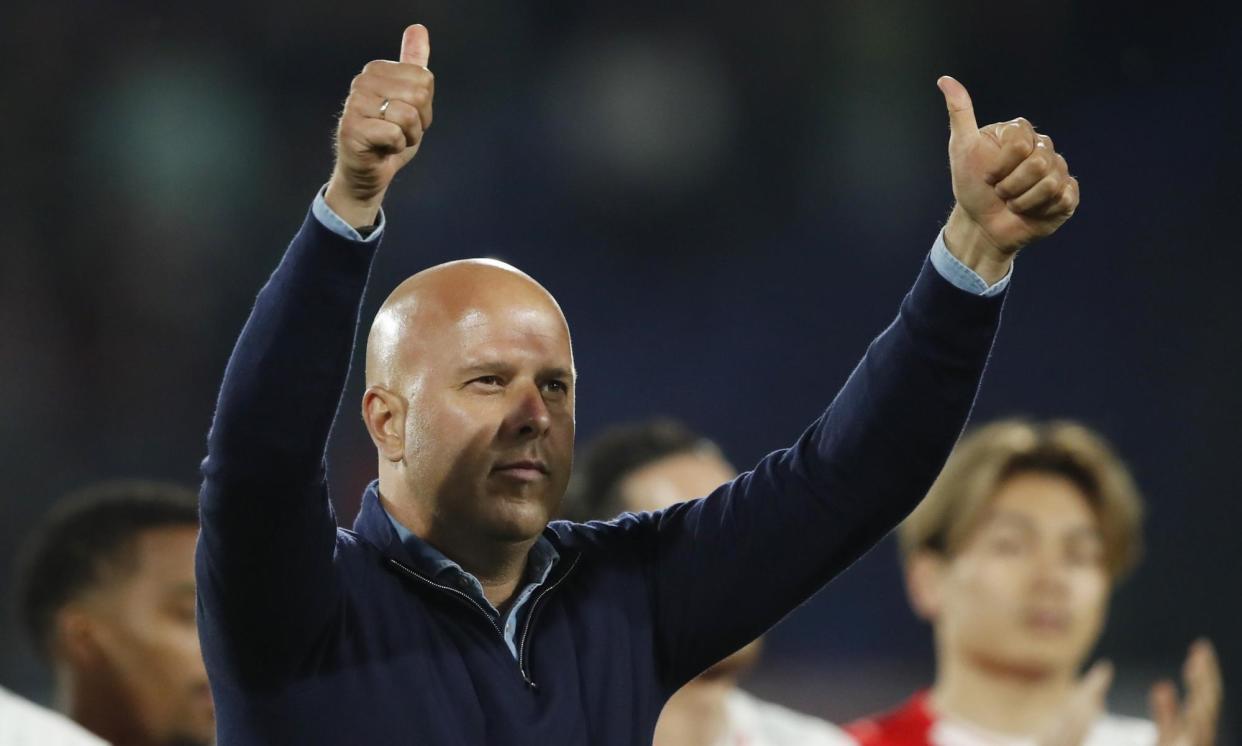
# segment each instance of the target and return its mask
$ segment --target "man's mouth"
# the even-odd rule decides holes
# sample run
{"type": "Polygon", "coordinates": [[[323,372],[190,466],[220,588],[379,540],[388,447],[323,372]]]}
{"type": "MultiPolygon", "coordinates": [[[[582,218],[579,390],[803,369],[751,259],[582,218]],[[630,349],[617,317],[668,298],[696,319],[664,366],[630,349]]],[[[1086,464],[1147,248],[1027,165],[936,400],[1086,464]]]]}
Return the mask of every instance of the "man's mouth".
{"type": "Polygon", "coordinates": [[[534,459],[525,459],[500,463],[493,468],[493,473],[520,481],[534,481],[546,477],[548,472],[547,466],[542,460],[534,459]]]}
{"type": "Polygon", "coordinates": [[[1024,618],[1024,625],[1029,629],[1043,633],[1063,633],[1070,627],[1071,617],[1068,612],[1046,609],[1036,609],[1028,611],[1024,618]]]}

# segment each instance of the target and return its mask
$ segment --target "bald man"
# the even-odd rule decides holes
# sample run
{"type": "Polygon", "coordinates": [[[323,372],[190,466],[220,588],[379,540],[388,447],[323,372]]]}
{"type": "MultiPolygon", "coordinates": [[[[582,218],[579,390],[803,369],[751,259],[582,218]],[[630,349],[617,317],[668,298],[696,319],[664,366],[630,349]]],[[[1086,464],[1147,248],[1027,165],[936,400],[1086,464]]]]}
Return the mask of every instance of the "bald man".
{"type": "Polygon", "coordinates": [[[957,204],[891,326],[879,336],[829,408],[792,444],[702,499],[602,523],[552,522],[570,472],[574,432],[575,371],[568,327],[554,299],[532,279],[507,265],[479,260],[450,263],[421,272],[395,289],[371,325],[362,416],[377,450],[378,480],[367,489],[353,530],[338,529],[326,490],[324,451],[348,371],[359,306],[384,222],[380,207],[393,175],[416,155],[433,118],[428,31],[416,24],[405,31],[400,62],[373,61],[355,79],[339,125],[335,171],[255,304],[225,373],[203,467],[202,530],[198,551],[199,628],[215,701],[220,744],[425,744],[437,746],[631,746],[649,743],[663,703],[683,684],[773,625],[889,531],[926,493],[966,421],[996,329],[1013,256],[1019,248],[1059,227],[1077,206],[1077,186],[1049,141],[1023,120],[978,128],[965,89],[948,77],[939,82],[951,112],[950,161],[957,204]]]}

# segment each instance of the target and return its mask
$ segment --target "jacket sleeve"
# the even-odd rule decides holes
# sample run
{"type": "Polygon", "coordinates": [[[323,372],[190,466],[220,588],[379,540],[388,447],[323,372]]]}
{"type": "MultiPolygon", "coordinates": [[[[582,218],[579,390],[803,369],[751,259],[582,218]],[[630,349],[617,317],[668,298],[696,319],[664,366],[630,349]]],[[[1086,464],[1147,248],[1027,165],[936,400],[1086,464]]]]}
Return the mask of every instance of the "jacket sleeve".
{"type": "Polygon", "coordinates": [[[953,287],[926,261],[894,322],[877,337],[827,409],[790,447],[768,455],[753,469],[705,497],[652,514],[648,543],[658,657],[670,692],[771,627],[868,550],[912,510],[933,483],[967,421],[998,325],[1004,296],[982,298],[953,287]]]}
{"type": "Polygon", "coordinates": [[[208,441],[200,503],[201,530],[196,559],[200,636],[209,668],[232,670],[234,676],[277,675],[302,661],[339,603],[341,591],[333,566],[336,524],[326,487],[324,452],[349,369],[360,305],[377,242],[355,242],[336,234],[309,214],[271,277],[260,293],[227,364],[208,441]]]}

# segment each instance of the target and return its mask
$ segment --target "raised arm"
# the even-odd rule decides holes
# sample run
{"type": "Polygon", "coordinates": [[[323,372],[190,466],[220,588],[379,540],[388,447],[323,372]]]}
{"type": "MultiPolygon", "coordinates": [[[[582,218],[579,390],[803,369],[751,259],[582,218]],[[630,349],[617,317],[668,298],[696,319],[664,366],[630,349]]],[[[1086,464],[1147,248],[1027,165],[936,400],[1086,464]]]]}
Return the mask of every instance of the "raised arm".
{"type": "Polygon", "coordinates": [[[359,310],[382,225],[380,205],[394,175],[415,156],[431,118],[433,79],[427,67],[430,46],[426,28],[416,25],[405,30],[400,62],[373,61],[354,79],[337,131],[336,164],[330,181],[258,298],[227,365],[208,442],[201,499],[202,529],[197,559],[201,636],[209,667],[224,665],[275,675],[298,661],[335,608],[339,591],[332,567],[336,526],[326,488],[323,455],[349,369],[359,310]]]}
{"type": "Polygon", "coordinates": [[[909,513],[930,487],[967,421],[998,324],[1004,295],[988,292],[1009,274],[1014,255],[1024,245],[1055,230],[1075,211],[1079,188],[1049,140],[1021,119],[978,129],[966,90],[949,77],[939,82],[951,119],[950,156],[956,205],[941,240],[902,304],[897,319],[876,339],[831,404],[792,447],[769,455],[754,469],[701,500],[676,506],[658,515],[652,535],[652,573],[659,640],[669,688],[676,687],[766,630],[864,553],[909,513]],[[964,292],[962,278],[948,279],[966,268],[979,293],[964,292]]]}

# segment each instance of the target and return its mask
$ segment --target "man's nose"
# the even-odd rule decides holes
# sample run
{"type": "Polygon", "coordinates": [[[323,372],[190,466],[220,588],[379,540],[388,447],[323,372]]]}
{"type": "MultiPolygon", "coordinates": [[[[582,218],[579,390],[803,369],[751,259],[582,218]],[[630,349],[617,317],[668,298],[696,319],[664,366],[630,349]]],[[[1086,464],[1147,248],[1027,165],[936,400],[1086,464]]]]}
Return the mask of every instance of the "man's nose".
{"type": "Polygon", "coordinates": [[[1067,568],[1064,559],[1056,548],[1050,547],[1044,547],[1036,551],[1033,558],[1034,563],[1033,576],[1035,587],[1043,591],[1053,593],[1063,593],[1067,588],[1067,568]]]}
{"type": "Polygon", "coordinates": [[[522,438],[539,437],[547,433],[551,425],[551,416],[539,387],[532,382],[519,387],[514,391],[515,399],[512,409],[506,419],[506,428],[512,436],[522,438]]]}

